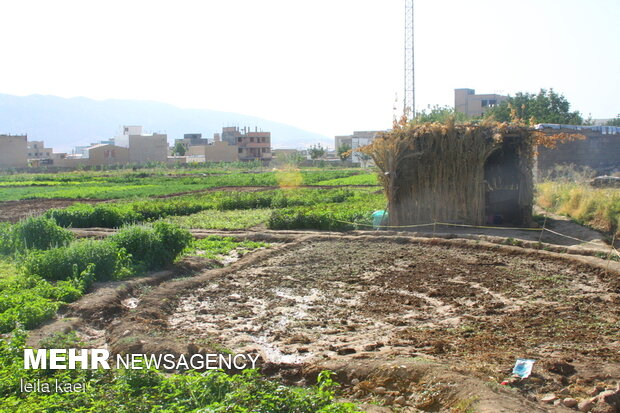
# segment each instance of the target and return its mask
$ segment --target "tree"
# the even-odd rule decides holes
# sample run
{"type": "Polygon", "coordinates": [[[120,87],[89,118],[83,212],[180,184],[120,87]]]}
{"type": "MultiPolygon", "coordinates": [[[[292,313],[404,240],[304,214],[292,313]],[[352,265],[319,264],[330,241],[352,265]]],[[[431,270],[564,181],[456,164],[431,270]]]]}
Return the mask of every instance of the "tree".
{"type": "Polygon", "coordinates": [[[617,117],[606,122],[606,126],[616,126],[620,127],[620,114],[618,114],[617,117]]]}
{"type": "Polygon", "coordinates": [[[461,112],[457,112],[453,107],[448,106],[444,106],[434,105],[428,113],[426,110],[424,110],[417,112],[414,122],[417,123],[425,123],[430,122],[445,123],[449,120],[453,120],[458,123],[459,122],[464,122],[468,120],[467,114],[461,112]]]}
{"type": "Polygon", "coordinates": [[[351,146],[348,144],[344,144],[338,148],[337,149],[337,154],[341,161],[346,161],[350,156],[351,146]]]}
{"type": "Polygon", "coordinates": [[[320,143],[319,144],[313,145],[308,149],[308,153],[309,153],[312,160],[315,160],[320,158],[324,156],[326,151],[325,152],[325,148],[322,147],[320,143]]]}
{"type": "Polygon", "coordinates": [[[173,154],[179,156],[184,156],[186,153],[186,149],[182,143],[181,142],[177,142],[174,147],[173,150],[173,154]]]}
{"type": "Polygon", "coordinates": [[[553,89],[541,89],[537,95],[529,93],[518,92],[514,97],[508,97],[508,100],[486,111],[485,117],[490,117],[499,122],[509,122],[519,120],[529,124],[544,123],[582,125],[584,121],[580,111],[570,111],[570,104],[564,96],[555,92],[553,89]]]}

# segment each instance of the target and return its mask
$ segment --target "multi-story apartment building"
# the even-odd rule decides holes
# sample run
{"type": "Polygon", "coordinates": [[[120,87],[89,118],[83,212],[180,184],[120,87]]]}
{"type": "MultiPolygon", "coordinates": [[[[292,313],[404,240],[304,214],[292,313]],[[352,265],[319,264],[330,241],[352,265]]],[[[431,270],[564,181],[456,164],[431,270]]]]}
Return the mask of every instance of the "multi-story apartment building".
{"type": "Polygon", "coordinates": [[[499,104],[509,98],[506,96],[495,94],[476,94],[474,89],[461,88],[463,89],[455,89],[455,110],[458,112],[464,113],[470,117],[475,117],[480,116],[490,108],[499,104]]]}
{"type": "Polygon", "coordinates": [[[259,132],[257,128],[253,132],[246,128],[242,130],[237,127],[223,127],[221,137],[222,142],[226,142],[237,147],[237,154],[238,160],[243,161],[261,160],[267,162],[272,159],[271,146],[271,132],[259,132]]]}
{"type": "Polygon", "coordinates": [[[27,135],[0,135],[0,169],[9,168],[20,168],[28,166],[27,157],[27,135]]]}
{"type": "Polygon", "coordinates": [[[28,151],[27,158],[30,159],[53,159],[53,148],[45,148],[44,141],[27,141],[27,153],[28,151]]]}

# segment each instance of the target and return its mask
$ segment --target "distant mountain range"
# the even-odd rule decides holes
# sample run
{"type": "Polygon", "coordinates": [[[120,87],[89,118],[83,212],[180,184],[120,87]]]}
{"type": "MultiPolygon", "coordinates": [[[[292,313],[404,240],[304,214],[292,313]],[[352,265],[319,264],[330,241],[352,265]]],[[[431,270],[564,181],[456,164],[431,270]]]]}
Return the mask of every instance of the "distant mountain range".
{"type": "Polygon", "coordinates": [[[150,101],[124,100],[106,100],[100,101],[81,97],[68,99],[59,97],[42,95],[18,96],[0,94],[0,134],[27,134],[29,140],[44,140],[46,147],[52,147],[57,152],[68,152],[75,146],[88,144],[113,137],[119,134],[123,125],[142,125],[145,132],[167,133],[170,144],[177,138],[182,138],[184,133],[202,133],[204,138],[212,138],[214,132],[221,132],[222,127],[233,126],[255,128],[272,133],[272,147],[277,148],[302,148],[317,143],[333,146],[333,138],[303,130],[290,125],[236,113],[197,109],[182,109],[169,104],[150,101]]]}

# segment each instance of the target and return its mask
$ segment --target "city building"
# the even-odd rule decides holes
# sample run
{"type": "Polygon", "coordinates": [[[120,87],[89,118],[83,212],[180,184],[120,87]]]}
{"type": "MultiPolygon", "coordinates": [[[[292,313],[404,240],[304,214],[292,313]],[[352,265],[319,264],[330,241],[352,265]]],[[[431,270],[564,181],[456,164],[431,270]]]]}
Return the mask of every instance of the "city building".
{"type": "Polygon", "coordinates": [[[126,164],[129,162],[129,149],[124,147],[107,144],[96,144],[86,149],[86,159],[88,159],[88,164],[95,166],[105,165],[126,164]]]}
{"type": "Polygon", "coordinates": [[[352,151],[350,159],[352,163],[359,163],[365,166],[369,161],[368,156],[361,153],[358,149],[373,142],[373,141],[381,131],[356,131],[351,135],[335,136],[335,149],[337,153],[339,149],[347,149],[352,151]]]}
{"type": "Polygon", "coordinates": [[[461,89],[455,89],[455,111],[463,113],[471,117],[477,117],[482,115],[485,111],[494,106],[498,105],[502,102],[508,100],[507,96],[496,94],[476,94],[474,89],[463,88],[461,89]]]}
{"type": "Polygon", "coordinates": [[[53,148],[45,148],[44,141],[27,141],[27,153],[28,151],[27,158],[30,159],[51,159],[53,156],[53,148]]]}
{"type": "Polygon", "coordinates": [[[27,135],[0,135],[0,169],[13,168],[20,168],[28,166],[27,157],[28,150],[27,141],[27,135]]]}
{"type": "Polygon", "coordinates": [[[219,134],[215,133],[213,142],[207,145],[190,146],[187,154],[190,161],[215,162],[231,162],[238,161],[238,149],[236,145],[232,145],[227,142],[222,141],[219,134]]]}
{"type": "Polygon", "coordinates": [[[210,144],[208,138],[202,138],[202,134],[198,133],[191,133],[189,134],[184,134],[184,137],[181,139],[175,139],[175,147],[179,143],[181,143],[187,152],[192,146],[202,146],[210,144]]]}
{"type": "Polygon", "coordinates": [[[271,145],[271,133],[259,131],[257,127],[254,132],[245,127],[242,131],[237,127],[224,127],[222,131],[221,141],[237,147],[237,158],[241,161],[249,161],[258,160],[266,162],[272,160],[271,145]]]}
{"type": "Polygon", "coordinates": [[[167,162],[168,154],[167,134],[143,134],[141,126],[123,126],[123,134],[114,138],[115,145],[129,149],[129,163],[162,162],[167,162]]]}

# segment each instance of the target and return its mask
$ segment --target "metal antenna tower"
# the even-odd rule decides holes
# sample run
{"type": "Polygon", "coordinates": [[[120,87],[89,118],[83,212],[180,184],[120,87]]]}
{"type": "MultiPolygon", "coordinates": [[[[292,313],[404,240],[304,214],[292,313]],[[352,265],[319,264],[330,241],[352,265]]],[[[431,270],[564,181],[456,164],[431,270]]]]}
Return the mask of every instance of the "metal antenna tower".
{"type": "Polygon", "coordinates": [[[412,118],[415,118],[415,87],[414,64],[414,0],[405,0],[405,62],[404,107],[405,113],[410,109],[412,118]]]}

